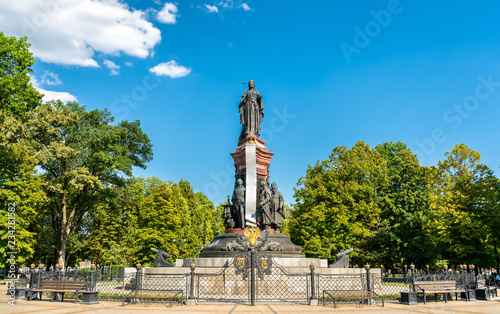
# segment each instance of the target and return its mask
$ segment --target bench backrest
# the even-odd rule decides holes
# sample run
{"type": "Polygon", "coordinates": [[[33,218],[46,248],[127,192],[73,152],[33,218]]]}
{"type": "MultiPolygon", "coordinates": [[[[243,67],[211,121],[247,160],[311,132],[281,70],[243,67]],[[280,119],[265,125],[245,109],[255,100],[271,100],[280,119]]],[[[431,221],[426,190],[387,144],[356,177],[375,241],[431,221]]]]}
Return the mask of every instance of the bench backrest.
{"type": "Polygon", "coordinates": [[[82,281],[67,281],[49,280],[45,280],[43,281],[42,282],[42,289],[48,289],[69,290],[83,289],[86,285],[86,282],[82,281]]]}
{"type": "Polygon", "coordinates": [[[452,290],[456,289],[456,282],[454,281],[415,281],[415,285],[416,285],[423,289],[428,290],[452,290]]]}

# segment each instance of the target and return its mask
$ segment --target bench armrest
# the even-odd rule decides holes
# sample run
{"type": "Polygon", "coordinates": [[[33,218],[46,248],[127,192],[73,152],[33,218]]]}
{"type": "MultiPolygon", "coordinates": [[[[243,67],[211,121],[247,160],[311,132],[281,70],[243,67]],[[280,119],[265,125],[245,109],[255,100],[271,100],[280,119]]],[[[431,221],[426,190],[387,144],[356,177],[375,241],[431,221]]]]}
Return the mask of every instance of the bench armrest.
{"type": "Polygon", "coordinates": [[[425,294],[425,289],[421,288],[419,285],[415,284],[414,283],[414,288],[417,288],[421,290],[421,292],[424,292],[425,294]]]}

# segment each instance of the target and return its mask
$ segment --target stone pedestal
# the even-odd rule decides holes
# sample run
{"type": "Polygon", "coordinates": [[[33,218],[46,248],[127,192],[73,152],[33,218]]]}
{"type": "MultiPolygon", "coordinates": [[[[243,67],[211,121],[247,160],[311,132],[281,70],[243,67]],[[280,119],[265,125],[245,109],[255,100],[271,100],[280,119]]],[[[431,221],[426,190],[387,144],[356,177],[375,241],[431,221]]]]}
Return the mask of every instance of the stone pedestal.
{"type": "MultiPolygon", "coordinates": [[[[232,257],[241,252],[238,246],[237,240],[241,233],[233,232],[235,233],[227,233],[215,236],[212,241],[204,246],[199,255],[200,258],[211,257],[232,257]]],[[[262,252],[268,253],[274,257],[306,257],[302,252],[300,247],[292,243],[287,235],[283,234],[269,233],[268,237],[269,243],[275,243],[277,245],[271,246],[269,250],[263,250],[262,252]]]]}
{"type": "Polygon", "coordinates": [[[27,299],[27,292],[29,293],[30,288],[17,288],[16,286],[15,291],[15,299],[23,300],[27,299]]]}
{"type": "Polygon", "coordinates": [[[83,291],[78,293],[82,295],[82,300],[81,304],[86,305],[99,304],[98,299],[98,291],[83,291]]]}
{"type": "Polygon", "coordinates": [[[246,171],[246,161],[245,154],[246,144],[250,142],[254,142],[256,146],[256,157],[257,175],[263,178],[267,181],[269,174],[268,170],[270,165],[271,158],[273,157],[274,153],[269,152],[265,145],[266,142],[258,138],[251,132],[246,138],[238,142],[238,146],[235,152],[230,153],[234,161],[235,171],[235,177],[244,179],[246,171]]]}
{"type": "Polygon", "coordinates": [[[492,299],[493,296],[491,295],[493,294],[491,290],[491,292],[487,289],[476,289],[475,292],[476,300],[488,300],[492,299]]]}
{"type": "Polygon", "coordinates": [[[318,302],[319,304],[317,297],[316,299],[312,299],[312,297],[309,301],[309,305],[312,306],[318,306],[318,302]]]}
{"type": "Polygon", "coordinates": [[[475,291],[477,290],[469,290],[466,292],[460,292],[461,300],[467,300],[467,293],[468,295],[468,300],[471,301],[476,301],[476,295],[475,291]]]}
{"type": "Polygon", "coordinates": [[[415,292],[401,292],[401,299],[400,303],[402,304],[411,305],[416,305],[418,304],[417,299],[417,293],[415,292]]]}

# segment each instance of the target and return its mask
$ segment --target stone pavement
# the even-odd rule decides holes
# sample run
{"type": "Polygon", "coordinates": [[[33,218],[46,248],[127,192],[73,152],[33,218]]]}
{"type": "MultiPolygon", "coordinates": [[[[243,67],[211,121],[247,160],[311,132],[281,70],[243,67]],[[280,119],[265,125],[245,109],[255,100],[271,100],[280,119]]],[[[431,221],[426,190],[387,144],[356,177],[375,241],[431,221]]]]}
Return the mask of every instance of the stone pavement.
{"type": "Polygon", "coordinates": [[[170,313],[189,314],[193,313],[208,314],[231,314],[254,313],[278,314],[307,313],[382,313],[386,314],[401,313],[436,313],[440,314],[455,313],[467,314],[486,313],[496,314],[500,313],[500,298],[487,301],[464,302],[466,301],[432,302],[411,306],[396,304],[388,304],[383,308],[379,305],[365,305],[361,307],[352,305],[341,305],[335,309],[331,306],[286,305],[282,304],[258,305],[254,307],[246,305],[230,304],[201,304],[194,306],[183,306],[179,305],[167,306],[158,304],[147,307],[141,304],[122,307],[120,302],[102,302],[96,305],[86,305],[76,304],[70,300],[62,302],[57,301],[51,302],[47,300],[35,301],[15,300],[15,306],[9,305],[6,293],[6,286],[0,286],[0,313],[30,314],[41,313],[123,313],[143,314],[156,313],[170,313]]]}

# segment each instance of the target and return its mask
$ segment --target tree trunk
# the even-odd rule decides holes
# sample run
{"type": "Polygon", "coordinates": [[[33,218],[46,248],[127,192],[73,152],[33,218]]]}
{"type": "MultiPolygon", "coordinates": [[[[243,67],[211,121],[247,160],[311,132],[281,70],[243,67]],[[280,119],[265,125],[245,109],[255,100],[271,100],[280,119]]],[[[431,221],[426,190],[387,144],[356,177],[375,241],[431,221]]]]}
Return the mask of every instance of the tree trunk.
{"type": "Polygon", "coordinates": [[[66,196],[67,195],[63,194],[61,202],[61,216],[60,237],[60,246],[58,254],[57,264],[62,265],[62,267],[65,267],[66,243],[67,244],[66,228],[67,222],[67,207],[66,196]]]}
{"type": "Polygon", "coordinates": [[[71,231],[71,228],[74,222],[76,213],[81,197],[86,191],[86,186],[81,190],[80,190],[75,200],[68,218],[67,213],[67,207],[66,196],[64,194],[61,202],[62,208],[61,224],[60,239],[60,245],[58,259],[58,263],[61,267],[66,268],[66,259],[65,261],[66,253],[66,246],[69,235],[71,231]]]}
{"type": "Polygon", "coordinates": [[[57,265],[58,263],[61,267],[65,268],[65,261],[66,249],[67,237],[64,237],[63,234],[64,231],[61,231],[61,241],[59,251],[57,265]]]}

